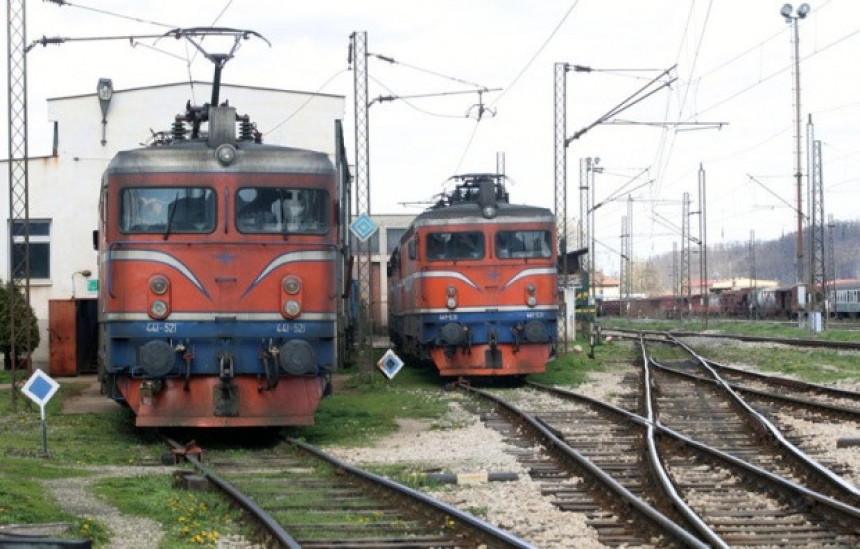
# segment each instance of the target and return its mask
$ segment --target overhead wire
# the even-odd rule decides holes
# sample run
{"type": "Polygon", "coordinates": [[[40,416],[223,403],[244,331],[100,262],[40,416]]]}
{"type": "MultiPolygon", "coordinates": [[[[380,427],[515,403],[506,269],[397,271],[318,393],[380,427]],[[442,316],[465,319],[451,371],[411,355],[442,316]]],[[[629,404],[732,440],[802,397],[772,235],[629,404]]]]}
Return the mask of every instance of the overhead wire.
{"type": "Polygon", "coordinates": [[[578,4],[580,0],[574,0],[568,9],[544,41],[523,67],[499,96],[495,100],[492,104],[495,105],[514,87],[556,35],[578,4]]]}
{"type": "Polygon", "coordinates": [[[349,71],[346,69],[340,69],[332,75],[312,94],[300,105],[284,119],[276,124],[270,129],[263,134],[265,135],[269,135],[277,130],[282,126],[288,122],[302,110],[324,89],[336,78],[342,74],[349,71]]]}
{"type": "Polygon", "coordinates": [[[67,0],[47,0],[48,2],[63,6],[67,6],[98,13],[110,16],[147,24],[168,28],[176,28],[176,26],[160,22],[122,14],[98,8],[83,5],[66,1],[67,0]]]}

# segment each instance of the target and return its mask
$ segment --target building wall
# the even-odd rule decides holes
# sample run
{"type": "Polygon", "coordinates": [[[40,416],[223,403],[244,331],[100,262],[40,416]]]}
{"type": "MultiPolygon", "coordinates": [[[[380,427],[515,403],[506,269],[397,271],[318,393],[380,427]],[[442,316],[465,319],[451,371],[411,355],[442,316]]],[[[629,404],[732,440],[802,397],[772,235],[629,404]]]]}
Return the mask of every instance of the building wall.
{"type": "MultiPolygon", "coordinates": [[[[40,346],[33,354],[33,362],[40,367],[48,361],[48,301],[56,299],[96,297],[96,292],[89,290],[87,277],[77,273],[89,269],[89,280],[97,281],[97,256],[92,246],[92,232],[96,227],[100,184],[103,171],[115,152],[139,147],[150,140],[153,131],[168,131],[176,115],[184,112],[186,102],[194,97],[197,104],[209,101],[212,87],[204,83],[180,83],[116,91],[111,100],[104,125],[99,101],[95,94],[48,99],[49,119],[54,123],[57,147],[55,155],[30,159],[29,165],[29,219],[50,221],[50,274],[49,278],[31,279],[31,302],[41,328],[40,346]],[[102,145],[103,129],[106,143],[102,145]]],[[[335,120],[344,118],[344,100],[343,96],[315,95],[301,92],[228,85],[224,84],[219,98],[237,108],[238,114],[248,114],[263,134],[264,142],[323,151],[333,157],[335,145],[334,128],[335,120]]],[[[10,277],[8,239],[2,240],[2,279],[10,277]]],[[[8,169],[2,169],[3,187],[8,189],[8,169]]],[[[9,220],[9,205],[3,200],[2,215],[9,220]]]]}
{"type": "Polygon", "coordinates": [[[379,214],[369,216],[378,225],[378,232],[371,238],[372,282],[372,324],[373,333],[377,335],[388,335],[388,299],[387,264],[390,257],[390,253],[399,242],[399,238],[415,217],[415,215],[391,214],[379,214]]]}

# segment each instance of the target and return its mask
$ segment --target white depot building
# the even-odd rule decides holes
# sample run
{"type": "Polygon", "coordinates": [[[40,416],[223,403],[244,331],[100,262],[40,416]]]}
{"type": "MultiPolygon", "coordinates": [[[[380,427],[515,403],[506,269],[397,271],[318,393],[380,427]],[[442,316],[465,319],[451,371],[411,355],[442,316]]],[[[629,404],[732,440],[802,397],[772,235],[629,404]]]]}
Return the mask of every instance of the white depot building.
{"type": "MultiPolygon", "coordinates": [[[[49,361],[49,303],[55,300],[95,298],[97,293],[97,256],[93,248],[92,232],[96,229],[100,184],[103,170],[118,151],[137,148],[151,140],[154,132],[168,132],[176,115],[184,113],[186,103],[195,96],[198,104],[209,101],[212,85],[201,82],[186,82],[131,89],[116,89],[101,97],[95,92],[82,95],[48,99],[48,110],[54,133],[52,153],[47,156],[31,157],[28,164],[31,273],[31,303],[40,324],[40,345],[32,355],[34,366],[44,367],[49,361]],[[106,110],[103,124],[103,106],[106,110]]],[[[251,118],[267,143],[324,151],[334,159],[335,143],[335,120],[344,118],[344,96],[221,84],[220,98],[251,118]]],[[[10,279],[9,252],[9,203],[2,200],[2,214],[7,222],[2,240],[2,280],[10,279]]],[[[9,185],[8,160],[3,160],[2,177],[5,190],[9,185]]]]}

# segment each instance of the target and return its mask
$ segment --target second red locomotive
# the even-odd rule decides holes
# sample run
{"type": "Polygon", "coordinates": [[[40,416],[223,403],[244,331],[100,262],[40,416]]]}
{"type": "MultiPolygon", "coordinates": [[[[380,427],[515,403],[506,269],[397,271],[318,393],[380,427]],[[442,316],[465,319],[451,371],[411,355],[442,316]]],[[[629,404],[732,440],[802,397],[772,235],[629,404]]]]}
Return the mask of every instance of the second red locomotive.
{"type": "Polygon", "coordinates": [[[557,336],[557,257],[554,217],[547,208],[510,204],[503,176],[495,174],[456,175],[457,187],[435,205],[416,217],[393,252],[389,264],[389,329],[392,342],[404,356],[431,360],[442,376],[509,376],[544,372],[557,336]]]}

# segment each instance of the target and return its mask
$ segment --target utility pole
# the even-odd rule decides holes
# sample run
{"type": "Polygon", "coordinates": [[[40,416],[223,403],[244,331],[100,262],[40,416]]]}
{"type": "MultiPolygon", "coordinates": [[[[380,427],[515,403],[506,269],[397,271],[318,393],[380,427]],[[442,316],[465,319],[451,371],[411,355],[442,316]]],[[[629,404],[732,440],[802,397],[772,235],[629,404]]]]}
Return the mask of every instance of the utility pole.
{"type": "Polygon", "coordinates": [[[702,164],[700,164],[699,175],[699,240],[700,262],[700,288],[702,293],[703,315],[703,328],[707,329],[708,325],[709,303],[709,292],[707,262],[706,209],[706,182],[705,173],[702,164]]]}
{"type": "Polygon", "coordinates": [[[672,282],[673,304],[673,317],[677,307],[680,291],[679,293],[680,286],[679,262],[678,247],[677,242],[673,242],[672,261],[672,282]]]}
{"type": "MultiPolygon", "coordinates": [[[[567,295],[569,282],[567,258],[570,246],[567,229],[567,202],[566,193],[567,187],[566,136],[566,74],[568,70],[568,63],[555,63],[554,70],[554,120],[555,124],[554,137],[555,176],[554,183],[556,236],[558,244],[558,251],[562,256],[562,273],[559,317],[558,322],[559,339],[561,343],[561,350],[566,353],[568,349],[568,341],[567,326],[568,322],[567,295]]],[[[576,306],[576,291],[574,287],[573,310],[576,306]]]]}
{"type": "Polygon", "coordinates": [[[759,303],[757,287],[756,257],[755,242],[755,231],[751,230],[750,234],[749,251],[750,272],[749,276],[752,284],[751,301],[752,310],[750,311],[754,319],[758,321],[759,315],[759,303]]]}
{"type": "Polygon", "coordinates": [[[826,281],[829,289],[826,293],[826,305],[825,309],[827,313],[825,318],[829,317],[830,307],[831,305],[835,306],[836,281],[838,280],[838,273],[836,267],[835,229],[835,224],[833,214],[828,214],[828,224],[827,222],[829,242],[827,257],[826,281]]]}
{"type": "Polygon", "coordinates": [[[684,310],[683,317],[689,319],[691,312],[691,300],[692,296],[691,279],[691,258],[690,211],[690,196],[688,192],[684,192],[682,202],[682,220],[681,263],[680,267],[681,273],[681,296],[686,300],[684,310]]]}
{"type": "Polygon", "coordinates": [[[625,316],[625,311],[627,308],[629,296],[625,291],[627,287],[630,278],[628,255],[627,257],[629,236],[628,229],[628,218],[625,214],[621,219],[620,250],[620,270],[619,301],[620,308],[619,313],[620,317],[625,316]]]}
{"type": "MultiPolygon", "coordinates": [[[[367,64],[367,32],[352,32],[350,47],[350,60],[352,64],[354,79],[355,155],[356,215],[369,215],[371,211],[369,167],[368,75],[367,64]]],[[[360,376],[364,382],[371,382],[373,369],[372,360],[372,320],[373,306],[371,276],[372,272],[370,238],[364,241],[358,240],[358,251],[355,262],[359,293],[358,297],[359,309],[357,322],[358,344],[361,357],[359,363],[360,376]]]]}
{"type": "Polygon", "coordinates": [[[826,269],[825,250],[823,172],[821,150],[821,140],[814,140],[814,127],[811,114],[809,116],[807,128],[809,159],[808,178],[809,184],[810,224],[810,266],[809,287],[810,319],[809,326],[812,331],[819,331],[823,325],[822,315],[826,316],[825,306],[826,296],[826,269]]]}
{"type": "Polygon", "coordinates": [[[803,310],[806,306],[803,270],[803,206],[802,196],[803,190],[802,177],[801,114],[801,85],[799,59],[799,37],[798,20],[807,17],[811,7],[805,3],[800,5],[795,13],[792,4],[784,4],[780,11],[786,23],[791,23],[793,28],[794,56],[794,87],[795,127],[795,145],[796,167],[795,171],[796,189],[797,242],[796,249],[796,281],[798,288],[798,312],[799,325],[803,323],[803,310]]]}
{"type": "Polygon", "coordinates": [[[30,308],[30,259],[28,161],[28,136],[26,38],[26,0],[7,0],[7,19],[8,138],[9,222],[8,238],[9,268],[8,279],[11,283],[8,294],[10,353],[12,376],[12,409],[17,411],[17,377],[19,364],[24,363],[29,373],[32,347],[31,335],[27,318],[30,308]],[[22,308],[16,305],[18,289],[23,289],[24,301],[23,314],[19,314],[22,308]]]}

